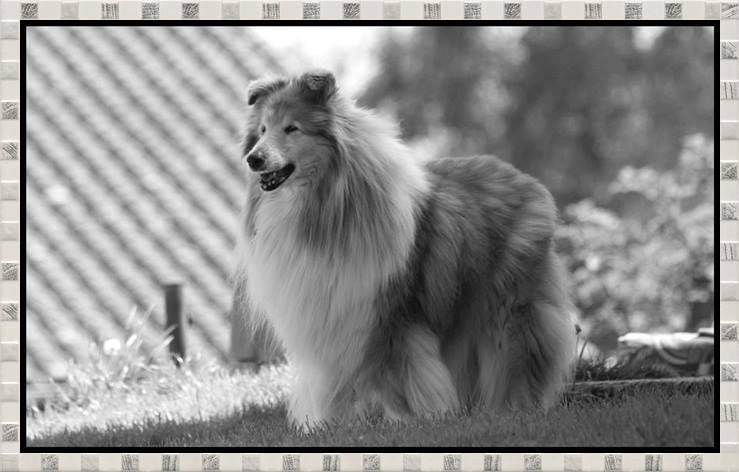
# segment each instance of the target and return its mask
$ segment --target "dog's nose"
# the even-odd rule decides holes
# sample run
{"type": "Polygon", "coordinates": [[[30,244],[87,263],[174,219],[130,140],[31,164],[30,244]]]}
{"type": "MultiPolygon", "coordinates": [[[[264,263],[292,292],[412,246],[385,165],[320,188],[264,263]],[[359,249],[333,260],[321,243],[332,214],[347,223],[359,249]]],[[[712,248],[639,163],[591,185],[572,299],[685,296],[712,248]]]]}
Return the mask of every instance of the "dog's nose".
{"type": "Polygon", "coordinates": [[[261,169],[264,165],[265,159],[261,153],[252,153],[247,156],[247,162],[249,166],[252,170],[257,171],[261,169]]]}

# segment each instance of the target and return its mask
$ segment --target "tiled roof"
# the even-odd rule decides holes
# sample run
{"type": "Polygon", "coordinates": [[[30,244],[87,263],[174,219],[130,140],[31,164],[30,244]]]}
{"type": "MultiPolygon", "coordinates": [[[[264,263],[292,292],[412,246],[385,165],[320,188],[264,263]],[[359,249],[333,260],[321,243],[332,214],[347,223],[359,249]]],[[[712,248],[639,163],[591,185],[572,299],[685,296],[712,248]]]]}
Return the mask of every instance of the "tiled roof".
{"type": "Polygon", "coordinates": [[[227,353],[229,334],[228,310],[231,300],[229,277],[242,191],[243,170],[238,150],[246,85],[251,79],[281,70],[262,43],[245,28],[140,28],[47,27],[30,29],[27,41],[27,275],[27,361],[29,380],[63,375],[63,359],[84,357],[88,341],[124,336],[123,327],[134,305],[143,309],[156,305],[147,330],[153,341],[164,325],[162,284],[178,280],[185,284],[185,304],[191,324],[187,332],[188,349],[222,357],[227,353]]]}

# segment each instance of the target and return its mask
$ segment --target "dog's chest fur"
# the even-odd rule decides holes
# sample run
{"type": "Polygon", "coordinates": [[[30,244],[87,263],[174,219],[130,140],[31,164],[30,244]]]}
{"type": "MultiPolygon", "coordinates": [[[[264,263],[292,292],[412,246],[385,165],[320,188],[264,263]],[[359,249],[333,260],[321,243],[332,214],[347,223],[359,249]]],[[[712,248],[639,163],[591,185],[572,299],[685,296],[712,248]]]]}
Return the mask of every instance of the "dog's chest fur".
{"type": "Polygon", "coordinates": [[[300,219],[296,205],[300,197],[288,192],[266,196],[254,209],[255,233],[246,246],[247,288],[251,302],[264,313],[284,343],[291,361],[303,364],[332,362],[337,368],[351,369],[364,347],[364,343],[376,320],[374,311],[375,298],[381,287],[405,262],[405,250],[393,250],[392,245],[410,246],[414,234],[396,235],[396,241],[374,242],[389,245],[384,257],[369,256],[380,252],[363,248],[360,235],[352,243],[357,249],[350,252],[316,251],[304,243],[298,226],[300,219]]]}

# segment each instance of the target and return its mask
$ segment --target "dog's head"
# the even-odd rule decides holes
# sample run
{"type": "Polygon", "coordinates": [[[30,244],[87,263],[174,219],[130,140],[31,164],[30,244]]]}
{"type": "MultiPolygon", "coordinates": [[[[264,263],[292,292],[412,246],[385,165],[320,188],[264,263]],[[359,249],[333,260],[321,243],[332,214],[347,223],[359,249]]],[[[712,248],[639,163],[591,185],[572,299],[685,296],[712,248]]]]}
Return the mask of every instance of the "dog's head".
{"type": "Polygon", "coordinates": [[[243,149],[243,156],[251,171],[257,173],[260,187],[264,191],[273,191],[283,186],[304,184],[321,175],[330,164],[333,146],[330,130],[334,117],[331,111],[333,101],[337,99],[338,93],[333,74],[326,71],[314,71],[289,79],[282,78],[258,80],[250,84],[247,95],[250,114],[243,149]]]}

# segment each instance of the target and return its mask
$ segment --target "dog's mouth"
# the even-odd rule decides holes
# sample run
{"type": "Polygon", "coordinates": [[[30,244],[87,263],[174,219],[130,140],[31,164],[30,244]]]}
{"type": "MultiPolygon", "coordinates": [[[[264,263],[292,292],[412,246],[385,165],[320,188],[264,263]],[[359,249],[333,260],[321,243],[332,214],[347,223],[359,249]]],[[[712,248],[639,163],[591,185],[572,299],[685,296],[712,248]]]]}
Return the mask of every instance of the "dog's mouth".
{"type": "Polygon", "coordinates": [[[279,187],[288,179],[295,169],[294,164],[288,164],[280,169],[275,171],[262,173],[260,175],[259,181],[261,189],[265,191],[273,191],[279,187]]]}

